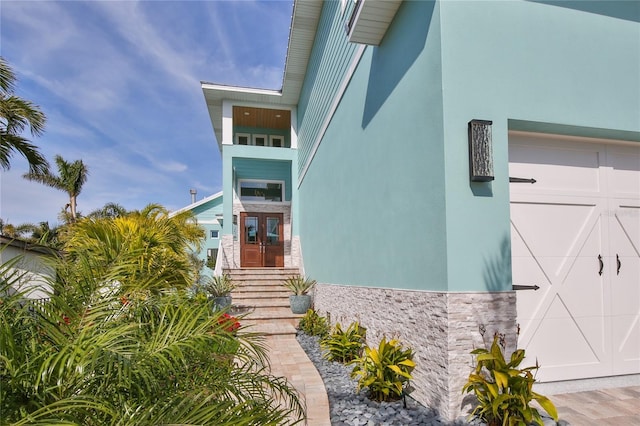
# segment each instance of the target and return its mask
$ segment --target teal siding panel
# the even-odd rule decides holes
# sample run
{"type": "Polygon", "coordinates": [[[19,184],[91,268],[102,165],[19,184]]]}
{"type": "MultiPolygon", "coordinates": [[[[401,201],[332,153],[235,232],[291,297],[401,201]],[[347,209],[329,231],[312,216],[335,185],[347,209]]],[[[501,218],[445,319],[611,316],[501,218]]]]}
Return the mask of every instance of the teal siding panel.
{"type": "Polygon", "coordinates": [[[324,122],[353,57],[358,45],[349,43],[344,29],[344,25],[354,6],[354,2],[347,2],[347,10],[342,14],[340,1],[328,1],[323,3],[323,7],[314,44],[308,66],[298,106],[298,133],[299,167],[304,167],[311,153],[313,145],[321,131],[324,122]]]}
{"type": "MultiPolygon", "coordinates": [[[[321,282],[338,284],[426,290],[443,290],[447,288],[445,184],[439,22],[438,6],[433,2],[406,2],[400,8],[381,45],[376,48],[367,48],[299,188],[300,210],[300,233],[306,273],[321,282]]],[[[346,37],[343,28],[335,37],[346,37]]],[[[330,79],[328,74],[317,77],[330,79]]]]}
{"type": "Polygon", "coordinates": [[[208,221],[215,220],[217,214],[222,214],[223,208],[223,197],[218,198],[200,205],[192,209],[192,213],[196,216],[199,221],[208,221]]]}

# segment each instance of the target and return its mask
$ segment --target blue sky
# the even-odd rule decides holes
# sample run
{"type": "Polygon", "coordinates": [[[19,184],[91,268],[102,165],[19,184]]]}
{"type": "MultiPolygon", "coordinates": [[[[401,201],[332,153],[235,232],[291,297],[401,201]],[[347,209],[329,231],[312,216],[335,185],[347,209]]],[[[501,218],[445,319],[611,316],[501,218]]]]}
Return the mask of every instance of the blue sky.
{"type": "MultiPolygon", "coordinates": [[[[200,199],[221,190],[221,159],[200,85],[200,81],[273,89],[281,89],[293,1],[1,1],[0,5],[0,53],[12,66],[18,77],[17,94],[39,105],[48,118],[45,134],[32,140],[51,163],[57,153],[68,161],[82,159],[89,168],[89,177],[78,199],[78,209],[85,214],[111,201],[130,209],[139,209],[150,203],[160,203],[172,211],[190,204],[189,188],[195,188],[200,199]]],[[[13,156],[11,171],[0,173],[0,218],[12,224],[48,222],[59,223],[58,215],[68,199],[65,193],[21,178],[28,168],[22,157],[13,156]]]]}

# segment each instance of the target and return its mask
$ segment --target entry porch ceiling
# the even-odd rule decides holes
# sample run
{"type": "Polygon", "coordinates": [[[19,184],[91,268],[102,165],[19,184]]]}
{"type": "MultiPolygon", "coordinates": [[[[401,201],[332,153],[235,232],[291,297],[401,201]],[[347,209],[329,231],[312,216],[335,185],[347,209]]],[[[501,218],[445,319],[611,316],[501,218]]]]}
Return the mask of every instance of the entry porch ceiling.
{"type": "Polygon", "coordinates": [[[253,127],[259,128],[282,129],[289,129],[291,125],[291,112],[288,110],[281,110],[261,108],[234,106],[233,109],[233,122],[234,126],[253,127]]]}
{"type": "Polygon", "coordinates": [[[322,2],[317,0],[296,0],[294,4],[282,88],[278,90],[273,90],[231,86],[205,82],[201,83],[205,99],[218,144],[220,149],[222,142],[222,102],[226,100],[239,104],[254,106],[261,105],[275,109],[291,109],[297,105],[305,75],[322,7],[322,2]]]}

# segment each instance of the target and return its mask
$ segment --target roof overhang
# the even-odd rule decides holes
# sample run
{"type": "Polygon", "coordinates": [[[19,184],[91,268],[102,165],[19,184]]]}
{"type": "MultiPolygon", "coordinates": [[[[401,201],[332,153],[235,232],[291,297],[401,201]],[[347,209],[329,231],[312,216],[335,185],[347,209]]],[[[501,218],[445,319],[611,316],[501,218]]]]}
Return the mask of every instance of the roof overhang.
{"type": "Polygon", "coordinates": [[[282,86],[281,90],[273,90],[223,85],[206,82],[201,83],[202,88],[216,138],[221,149],[222,141],[223,100],[238,104],[255,105],[263,105],[273,108],[281,107],[290,108],[297,105],[302,87],[322,8],[322,2],[317,0],[296,0],[293,9],[285,67],[282,86]]]}
{"type": "Polygon", "coordinates": [[[223,196],[223,192],[221,191],[214,194],[197,201],[189,205],[179,209],[173,212],[169,213],[169,217],[173,217],[179,214],[193,209],[199,206],[216,199],[223,196]]]}
{"type": "Polygon", "coordinates": [[[397,11],[403,0],[357,0],[351,16],[346,25],[346,29],[350,42],[362,44],[379,46],[397,11]]]}

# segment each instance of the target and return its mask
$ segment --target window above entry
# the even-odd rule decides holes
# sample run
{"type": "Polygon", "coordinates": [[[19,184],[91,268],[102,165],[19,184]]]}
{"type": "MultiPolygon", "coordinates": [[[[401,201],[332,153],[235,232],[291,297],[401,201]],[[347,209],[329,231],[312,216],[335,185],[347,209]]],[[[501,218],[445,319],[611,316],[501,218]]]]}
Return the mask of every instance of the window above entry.
{"type": "Polygon", "coordinates": [[[270,181],[248,180],[239,180],[239,197],[241,201],[266,202],[282,202],[284,199],[284,181],[270,181]]]}

